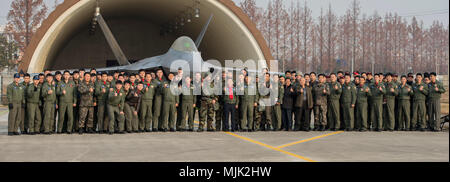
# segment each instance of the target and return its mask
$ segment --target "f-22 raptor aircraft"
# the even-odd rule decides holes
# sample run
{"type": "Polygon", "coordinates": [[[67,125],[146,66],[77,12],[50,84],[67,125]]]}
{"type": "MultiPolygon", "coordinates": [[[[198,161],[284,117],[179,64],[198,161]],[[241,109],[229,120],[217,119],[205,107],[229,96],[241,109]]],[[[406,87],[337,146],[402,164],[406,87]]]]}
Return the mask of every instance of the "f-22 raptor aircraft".
{"type": "Polygon", "coordinates": [[[215,66],[206,62],[204,62],[198,49],[210,23],[213,17],[212,13],[195,42],[189,37],[185,36],[178,37],[172,45],[167,53],[162,55],[146,58],[136,62],[132,64],[129,63],[127,59],[112,33],[105,21],[100,13],[100,8],[97,6],[94,19],[99,25],[104,34],[106,39],[112,50],[120,66],[109,67],[101,68],[97,68],[97,71],[137,71],[141,69],[148,70],[152,70],[162,68],[165,73],[169,72],[171,66],[175,61],[180,60],[186,61],[186,62],[190,67],[190,72],[210,72],[211,68],[215,69],[215,66]],[[201,63],[195,65],[195,67],[193,63],[201,63]]]}

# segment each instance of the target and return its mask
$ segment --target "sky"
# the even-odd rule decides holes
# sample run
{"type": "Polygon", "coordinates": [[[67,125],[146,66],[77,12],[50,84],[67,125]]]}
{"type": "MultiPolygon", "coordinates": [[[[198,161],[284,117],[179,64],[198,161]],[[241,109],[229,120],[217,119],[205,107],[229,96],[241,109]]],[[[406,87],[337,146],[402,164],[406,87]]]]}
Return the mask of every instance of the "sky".
{"type": "MultiPolygon", "coordinates": [[[[371,16],[376,10],[380,16],[390,12],[399,14],[400,16],[404,16],[409,21],[412,19],[412,15],[419,15],[415,17],[419,20],[423,20],[424,26],[427,27],[431,26],[434,20],[442,22],[444,26],[448,26],[449,20],[449,0],[359,0],[361,8],[361,15],[364,13],[371,16]]],[[[320,14],[320,9],[322,8],[327,9],[329,4],[331,4],[332,8],[337,15],[343,15],[353,0],[284,0],[287,7],[293,2],[301,1],[303,3],[306,1],[313,13],[313,17],[317,18],[320,14]]],[[[7,16],[12,0],[0,0],[0,26],[5,25],[7,21],[7,16]]],[[[44,1],[49,9],[49,11],[53,10],[55,0],[44,0],[44,1]]],[[[259,7],[266,7],[268,0],[256,0],[259,7]]],[[[244,0],[233,0],[237,4],[244,0]]],[[[58,0],[58,2],[62,2],[62,0],[58,0]]]]}
{"type": "MultiPolygon", "coordinates": [[[[428,27],[432,25],[433,21],[437,20],[443,23],[444,26],[448,26],[449,20],[449,0],[359,0],[361,9],[361,18],[364,13],[369,16],[376,12],[383,17],[387,12],[396,13],[401,16],[403,16],[410,22],[412,15],[417,15],[416,17],[419,21],[423,19],[424,26],[428,27]]],[[[283,0],[285,1],[286,8],[290,6],[292,1],[295,5],[299,1],[302,3],[306,2],[312,11],[312,16],[315,18],[319,17],[321,8],[325,11],[328,7],[330,3],[334,12],[334,13],[340,16],[345,14],[345,13],[350,6],[353,0],[283,0]]],[[[256,0],[258,6],[263,7],[267,7],[268,0],[256,0]]],[[[244,0],[232,0],[238,3],[244,0]]]]}

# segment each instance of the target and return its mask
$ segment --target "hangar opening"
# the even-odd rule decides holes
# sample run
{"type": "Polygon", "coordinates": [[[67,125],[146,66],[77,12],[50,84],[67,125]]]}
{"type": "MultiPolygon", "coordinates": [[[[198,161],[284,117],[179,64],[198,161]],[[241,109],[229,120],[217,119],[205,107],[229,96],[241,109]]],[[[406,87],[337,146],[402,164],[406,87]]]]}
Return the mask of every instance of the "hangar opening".
{"type": "MultiPolygon", "coordinates": [[[[183,26],[171,32],[161,30],[171,22],[172,22],[188,8],[192,6],[194,0],[100,0],[98,5],[104,18],[128,60],[131,62],[166,53],[174,41],[181,36],[188,36],[195,40],[211,14],[215,15],[199,48],[204,60],[215,59],[220,61],[237,59],[244,60],[269,60],[273,59],[263,37],[245,13],[230,0],[198,0],[199,18],[192,17],[192,22],[185,22],[183,26]]],[[[31,43],[27,48],[20,69],[26,70],[31,73],[41,72],[46,68],[54,70],[59,69],[72,69],[110,66],[115,64],[116,59],[99,26],[93,34],[90,30],[91,24],[97,4],[97,0],[66,0],[51,13],[33,37],[31,43]]]]}

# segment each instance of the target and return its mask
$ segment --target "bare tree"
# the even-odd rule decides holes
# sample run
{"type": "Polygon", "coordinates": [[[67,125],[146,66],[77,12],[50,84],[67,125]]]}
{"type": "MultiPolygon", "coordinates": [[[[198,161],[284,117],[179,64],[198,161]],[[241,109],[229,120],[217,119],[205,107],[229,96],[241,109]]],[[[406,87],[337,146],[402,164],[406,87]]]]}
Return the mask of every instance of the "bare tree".
{"type": "Polygon", "coordinates": [[[17,46],[15,42],[14,41],[10,41],[8,35],[6,34],[0,34],[0,68],[2,68],[8,66],[9,69],[13,68],[17,63],[16,62],[17,57],[18,59],[18,55],[16,55],[17,51],[17,46]]]}
{"type": "Polygon", "coordinates": [[[256,1],[254,0],[245,0],[241,2],[240,5],[241,8],[258,27],[260,26],[260,20],[262,17],[260,7],[259,9],[256,5],[256,1]]]}
{"type": "Polygon", "coordinates": [[[14,40],[17,44],[21,52],[23,52],[30,42],[31,38],[41,24],[41,23],[46,16],[47,8],[43,0],[13,0],[11,4],[11,9],[8,14],[7,18],[8,22],[5,31],[12,34],[14,40]]]}
{"type": "Polygon", "coordinates": [[[303,72],[306,72],[309,65],[308,62],[309,52],[308,47],[311,41],[309,36],[311,27],[313,26],[313,23],[311,13],[312,13],[310,9],[308,7],[306,1],[305,1],[304,5],[303,10],[300,17],[302,26],[301,37],[302,35],[302,51],[303,49],[301,63],[303,67],[303,72]]]}
{"type": "Polygon", "coordinates": [[[281,49],[282,53],[281,64],[283,71],[285,71],[285,69],[287,61],[291,62],[289,61],[291,60],[287,60],[287,51],[289,51],[290,45],[287,43],[290,42],[290,38],[292,28],[291,27],[291,21],[289,17],[289,13],[283,9],[283,11],[281,11],[282,31],[281,40],[281,49]]]}
{"type": "Polygon", "coordinates": [[[284,11],[283,5],[283,1],[281,0],[274,0],[273,7],[275,10],[272,17],[273,19],[272,24],[274,31],[275,44],[273,48],[274,49],[273,52],[275,53],[275,57],[278,61],[280,58],[280,50],[282,46],[281,38],[282,34],[282,17],[285,10],[284,11]]]}
{"type": "MultiPolygon", "coordinates": [[[[411,54],[411,62],[413,71],[417,72],[418,70],[417,54],[419,45],[420,40],[421,42],[422,36],[422,30],[421,30],[415,17],[413,17],[411,25],[409,27],[409,33],[411,37],[412,42],[411,43],[411,50],[410,48],[411,54]]],[[[420,56],[422,56],[421,54],[420,56]]]]}
{"type": "Polygon", "coordinates": [[[321,67],[322,68],[329,71],[328,68],[329,67],[323,67],[324,65],[323,63],[324,59],[324,55],[323,57],[324,51],[324,42],[325,40],[324,35],[325,23],[325,19],[323,15],[323,10],[321,7],[321,11],[319,19],[319,23],[317,28],[318,32],[319,50],[319,58],[318,63],[319,61],[319,65],[317,68],[313,68],[319,71],[321,71],[321,67]]]}
{"type": "Polygon", "coordinates": [[[327,69],[331,71],[335,66],[336,65],[335,58],[335,45],[337,38],[336,33],[337,19],[333,12],[332,13],[331,4],[329,4],[329,6],[328,11],[326,16],[327,30],[326,36],[327,38],[327,47],[326,45],[327,51],[327,69]]]}
{"type": "Polygon", "coordinates": [[[448,73],[449,51],[449,27],[444,27],[441,22],[436,21],[429,27],[424,27],[423,22],[413,17],[411,23],[399,15],[387,12],[382,18],[376,11],[372,14],[364,14],[360,17],[361,8],[358,0],[353,0],[344,15],[339,17],[334,14],[330,4],[325,14],[322,9],[319,17],[313,19],[312,14],[305,1],[303,5],[300,1],[291,1],[288,11],[283,5],[283,0],[269,0],[266,9],[256,7],[256,0],[244,0],[241,4],[242,8],[261,30],[268,43],[270,49],[275,57],[283,60],[283,65],[289,69],[295,69],[303,71],[333,72],[344,69],[351,72],[351,62],[354,61],[354,69],[361,71],[406,73],[412,71],[416,72],[437,71],[441,74],[448,73]]]}
{"type": "Polygon", "coordinates": [[[351,12],[352,36],[353,40],[352,47],[352,52],[351,71],[353,72],[355,62],[356,62],[357,49],[358,45],[357,46],[358,32],[358,19],[360,12],[360,8],[359,1],[355,0],[353,0],[353,2],[351,6],[351,12]]]}
{"type": "Polygon", "coordinates": [[[299,9],[294,4],[292,0],[291,2],[291,6],[289,12],[290,25],[288,34],[289,38],[290,56],[290,62],[287,66],[287,67],[292,68],[297,68],[295,63],[298,62],[298,56],[299,52],[298,45],[297,39],[298,41],[299,23],[299,9]]]}

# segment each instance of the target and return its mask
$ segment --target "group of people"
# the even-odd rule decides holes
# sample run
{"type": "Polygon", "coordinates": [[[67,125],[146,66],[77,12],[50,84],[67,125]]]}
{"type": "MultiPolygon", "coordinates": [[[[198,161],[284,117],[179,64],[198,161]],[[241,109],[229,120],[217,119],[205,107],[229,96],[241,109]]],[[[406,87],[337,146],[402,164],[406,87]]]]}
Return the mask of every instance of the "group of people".
{"type": "Polygon", "coordinates": [[[97,72],[94,68],[87,72],[83,69],[52,73],[49,69],[31,79],[29,74],[15,74],[13,83],[7,87],[7,96],[9,105],[8,128],[8,135],[32,134],[95,133],[119,134],[140,132],[193,131],[207,131],[311,131],[337,130],[356,131],[392,131],[396,130],[409,131],[439,131],[440,99],[445,90],[442,83],[436,79],[436,73],[421,73],[398,76],[390,73],[384,74],[338,72],[327,75],[313,73],[298,74],[294,71],[288,71],[283,74],[277,73],[270,73],[268,69],[263,69],[261,74],[249,74],[248,69],[243,69],[234,76],[233,72],[224,72],[219,76],[214,76],[210,73],[183,74],[181,67],[177,72],[165,76],[163,70],[159,69],[154,72],[139,70],[136,74],[119,71],[107,72],[97,72]],[[199,120],[198,125],[195,129],[194,119],[197,112],[199,120]],[[215,89],[201,89],[206,87],[215,89]]]}

